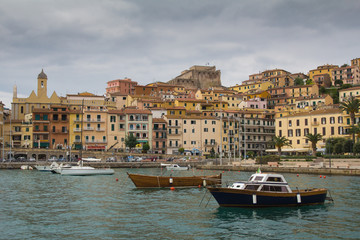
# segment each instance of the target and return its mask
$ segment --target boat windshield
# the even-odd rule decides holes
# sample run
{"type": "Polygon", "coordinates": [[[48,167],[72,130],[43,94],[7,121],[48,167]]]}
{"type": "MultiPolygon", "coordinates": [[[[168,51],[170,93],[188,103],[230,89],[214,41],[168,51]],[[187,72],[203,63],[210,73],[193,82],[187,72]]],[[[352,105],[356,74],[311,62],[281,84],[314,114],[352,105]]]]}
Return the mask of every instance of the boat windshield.
{"type": "Polygon", "coordinates": [[[268,177],[267,181],[276,182],[283,182],[283,179],[279,177],[268,177]]]}
{"type": "Polygon", "coordinates": [[[289,192],[286,186],[279,186],[267,185],[263,185],[263,186],[260,191],[278,192],[289,192]]]}

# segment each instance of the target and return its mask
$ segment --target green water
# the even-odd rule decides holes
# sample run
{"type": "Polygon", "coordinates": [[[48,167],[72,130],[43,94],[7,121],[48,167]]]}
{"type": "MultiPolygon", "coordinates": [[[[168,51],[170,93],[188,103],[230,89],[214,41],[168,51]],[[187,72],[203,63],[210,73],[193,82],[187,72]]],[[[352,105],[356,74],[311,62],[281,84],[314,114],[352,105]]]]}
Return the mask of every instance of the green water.
{"type": "MultiPolygon", "coordinates": [[[[306,175],[284,174],[290,185],[298,188],[315,187],[325,187],[331,190],[335,203],[312,207],[253,209],[221,208],[205,189],[200,188],[184,189],[140,190],[135,188],[132,182],[127,178],[126,171],[134,173],[159,174],[160,169],[116,169],[114,176],[101,176],[73,177],[35,171],[7,170],[0,170],[0,239],[360,239],[360,178],[345,176],[327,176],[325,180],[317,175],[306,175]]],[[[248,172],[225,172],[223,180],[229,182],[246,179],[252,174],[248,172]]],[[[197,171],[196,174],[214,174],[220,171],[197,171]]],[[[192,171],[178,174],[191,175],[192,171]]]]}

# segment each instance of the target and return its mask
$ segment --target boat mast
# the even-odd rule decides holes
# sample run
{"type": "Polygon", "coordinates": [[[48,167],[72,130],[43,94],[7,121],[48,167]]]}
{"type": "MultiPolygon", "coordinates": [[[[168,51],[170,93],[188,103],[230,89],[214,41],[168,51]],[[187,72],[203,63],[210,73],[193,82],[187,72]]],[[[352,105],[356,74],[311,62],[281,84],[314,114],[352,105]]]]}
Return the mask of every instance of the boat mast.
{"type": "Polygon", "coordinates": [[[82,162],[82,158],[83,142],[83,127],[84,129],[83,123],[84,107],[84,98],[82,99],[81,112],[81,135],[80,140],[81,138],[80,143],[81,143],[80,154],[80,159],[82,162]]]}

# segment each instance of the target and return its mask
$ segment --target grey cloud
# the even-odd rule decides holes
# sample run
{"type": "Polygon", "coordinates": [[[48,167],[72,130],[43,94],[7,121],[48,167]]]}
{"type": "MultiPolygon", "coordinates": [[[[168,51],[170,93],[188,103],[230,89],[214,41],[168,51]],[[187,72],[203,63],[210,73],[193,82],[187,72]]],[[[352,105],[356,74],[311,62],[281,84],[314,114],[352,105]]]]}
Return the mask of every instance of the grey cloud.
{"type": "Polygon", "coordinates": [[[0,6],[0,80],[5,91],[11,91],[14,83],[21,84],[18,90],[26,95],[30,94],[30,89],[35,89],[37,75],[43,67],[49,78],[49,95],[54,89],[59,94],[83,91],[105,91],[106,82],[118,78],[129,77],[143,85],[152,81],[167,81],[178,75],[183,70],[195,64],[205,64],[216,65],[222,72],[223,85],[233,85],[247,79],[249,74],[275,67],[294,72],[305,72],[319,65],[327,63],[338,64],[347,63],[359,53],[358,41],[360,34],[358,26],[359,1],[309,0],[296,1],[292,0],[247,0],[243,1],[229,0],[222,1],[208,0],[164,0],[150,1],[146,0],[100,1],[93,0],[63,1],[20,1],[3,0],[0,6]]]}

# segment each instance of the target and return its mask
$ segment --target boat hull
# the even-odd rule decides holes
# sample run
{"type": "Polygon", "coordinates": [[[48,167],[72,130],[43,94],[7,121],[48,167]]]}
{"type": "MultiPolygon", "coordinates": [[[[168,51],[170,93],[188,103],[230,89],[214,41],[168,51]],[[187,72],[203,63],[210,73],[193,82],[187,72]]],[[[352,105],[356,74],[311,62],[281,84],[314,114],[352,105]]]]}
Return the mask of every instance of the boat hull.
{"type": "Polygon", "coordinates": [[[155,188],[178,187],[188,187],[207,186],[221,184],[221,175],[201,176],[181,177],[159,176],[153,176],[137,174],[132,174],[128,173],[129,178],[130,178],[137,188],[155,188]]]}
{"type": "Polygon", "coordinates": [[[52,170],[50,166],[44,166],[36,165],[35,168],[39,171],[50,172],[52,170]]]}
{"type": "Polygon", "coordinates": [[[61,175],[78,176],[82,176],[99,175],[112,175],[114,174],[114,170],[112,169],[62,169],[59,171],[61,175]]]}
{"type": "Polygon", "coordinates": [[[291,193],[267,192],[263,192],[248,190],[225,188],[216,188],[208,187],[208,189],[220,206],[225,207],[248,207],[252,208],[257,207],[272,207],[295,206],[310,205],[323,204],[326,198],[327,193],[327,189],[321,188],[322,189],[301,190],[291,193]]]}

